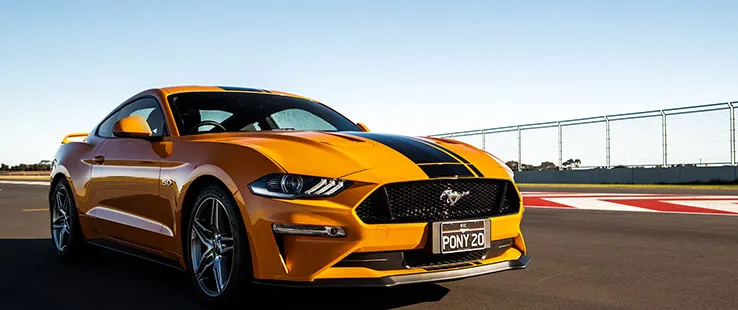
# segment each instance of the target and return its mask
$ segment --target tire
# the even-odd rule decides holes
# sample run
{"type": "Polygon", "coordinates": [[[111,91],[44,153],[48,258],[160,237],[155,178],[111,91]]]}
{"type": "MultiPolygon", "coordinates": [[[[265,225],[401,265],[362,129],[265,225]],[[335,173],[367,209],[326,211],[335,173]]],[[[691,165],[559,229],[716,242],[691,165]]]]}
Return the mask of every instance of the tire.
{"type": "Polygon", "coordinates": [[[86,245],[83,238],[76,205],[73,192],[66,179],[63,178],[53,184],[49,199],[50,223],[51,240],[57,256],[63,260],[67,260],[82,256],[86,251],[86,245]]]}
{"type": "Polygon", "coordinates": [[[188,273],[195,288],[204,300],[211,305],[222,306],[239,305],[253,289],[253,269],[247,236],[241,215],[231,194],[221,186],[210,185],[202,189],[192,206],[186,229],[184,240],[186,250],[185,255],[188,273]],[[218,213],[213,213],[214,208],[218,213]]]}

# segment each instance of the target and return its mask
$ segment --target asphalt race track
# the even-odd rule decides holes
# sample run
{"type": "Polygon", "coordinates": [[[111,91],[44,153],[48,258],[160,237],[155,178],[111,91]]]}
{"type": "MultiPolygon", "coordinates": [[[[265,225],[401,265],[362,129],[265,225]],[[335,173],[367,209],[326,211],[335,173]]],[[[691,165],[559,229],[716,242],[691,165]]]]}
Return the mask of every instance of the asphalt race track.
{"type": "MultiPolygon", "coordinates": [[[[332,309],[381,309],[392,308],[427,309],[738,309],[738,216],[722,215],[680,214],[566,209],[529,208],[524,216],[523,229],[532,261],[528,268],[440,284],[428,284],[386,289],[267,289],[252,300],[274,310],[290,307],[332,309]]],[[[55,257],[49,235],[46,195],[48,186],[0,184],[0,309],[203,309],[195,295],[186,274],[160,265],[102,250],[80,262],[62,263],[55,257]]],[[[569,189],[556,188],[557,192],[585,192],[593,189],[569,189]]],[[[735,191],[707,193],[734,195],[735,191]]],[[[529,191],[547,191],[539,188],[529,191]]]]}

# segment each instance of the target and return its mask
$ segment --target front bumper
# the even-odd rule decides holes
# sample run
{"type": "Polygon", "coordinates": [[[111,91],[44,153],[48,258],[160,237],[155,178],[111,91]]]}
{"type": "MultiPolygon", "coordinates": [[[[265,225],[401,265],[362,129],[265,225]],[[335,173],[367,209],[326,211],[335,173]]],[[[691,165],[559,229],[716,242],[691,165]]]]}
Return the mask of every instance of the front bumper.
{"type": "Polygon", "coordinates": [[[390,287],[399,285],[432,282],[442,282],[462,279],[510,270],[526,268],[531,260],[529,256],[521,255],[518,259],[478,266],[457,268],[448,270],[423,272],[421,273],[381,277],[377,278],[354,278],[332,279],[317,279],[311,282],[300,282],[271,280],[256,280],[255,283],[266,285],[288,287],[390,287]]]}
{"type": "MultiPolygon", "coordinates": [[[[363,182],[358,179],[348,179],[355,184],[335,197],[327,199],[300,199],[288,200],[267,198],[253,195],[245,190],[235,197],[244,215],[244,223],[248,232],[254,270],[254,278],[261,283],[285,283],[289,286],[326,286],[317,283],[341,283],[340,286],[350,286],[354,283],[373,282],[373,284],[358,286],[389,286],[420,281],[443,281],[503,270],[521,268],[527,264],[525,243],[520,228],[523,211],[522,203],[518,213],[489,217],[491,230],[489,236],[491,243],[508,239],[509,245],[486,255],[475,256],[465,261],[467,266],[450,266],[444,260],[440,261],[413,255],[433,247],[432,222],[407,223],[365,224],[356,213],[357,205],[379,186],[377,183],[363,182]],[[310,236],[283,234],[273,231],[273,224],[313,225],[345,228],[345,236],[339,237],[310,236]],[[393,260],[391,264],[353,264],[345,264],[357,255],[391,254],[397,256],[400,251],[405,259],[393,260]]],[[[460,261],[451,261],[454,265],[460,261]]]]}

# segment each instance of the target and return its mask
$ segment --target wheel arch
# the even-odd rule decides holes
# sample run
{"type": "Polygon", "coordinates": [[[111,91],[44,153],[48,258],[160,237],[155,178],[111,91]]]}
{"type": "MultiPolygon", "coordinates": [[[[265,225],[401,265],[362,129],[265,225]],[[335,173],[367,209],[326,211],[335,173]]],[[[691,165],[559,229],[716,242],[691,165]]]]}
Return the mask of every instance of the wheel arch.
{"type": "MultiPolygon", "coordinates": [[[[182,251],[183,262],[186,262],[186,257],[187,253],[185,253],[187,237],[187,226],[189,222],[193,206],[192,205],[197,198],[200,192],[206,187],[210,185],[214,185],[221,186],[226,189],[229,188],[220,179],[212,175],[205,174],[197,177],[190,183],[185,192],[183,192],[182,204],[180,210],[180,218],[178,222],[180,227],[179,240],[182,251]]],[[[185,263],[185,268],[188,268],[185,263]]]]}
{"type": "Polygon", "coordinates": [[[93,153],[102,143],[99,139],[93,142],[88,140],[85,142],[71,142],[61,145],[55,154],[51,163],[52,169],[50,173],[50,193],[56,183],[63,179],[65,179],[71,190],[78,208],[85,210],[85,202],[87,202],[89,193],[87,186],[90,181],[92,169],[92,165],[89,159],[93,153]]]}
{"type": "Polygon", "coordinates": [[[61,166],[57,166],[52,173],[50,179],[48,195],[48,201],[50,205],[52,201],[52,197],[56,184],[62,180],[64,180],[68,183],[71,188],[73,194],[73,198],[77,199],[76,198],[77,194],[75,189],[72,183],[71,177],[68,175],[68,171],[61,166]]]}
{"type": "Polygon", "coordinates": [[[246,227],[246,215],[240,206],[238,195],[236,195],[239,189],[233,190],[235,184],[231,183],[232,186],[228,186],[228,182],[213,174],[207,173],[202,173],[193,178],[182,191],[181,200],[177,222],[178,226],[176,231],[179,235],[178,241],[182,257],[181,264],[183,268],[188,269],[186,247],[187,237],[187,227],[192,212],[193,204],[202,190],[208,186],[213,185],[219,186],[228,193],[233,200],[236,211],[240,217],[240,221],[241,227],[246,233],[250,250],[253,251],[253,245],[250,234],[246,227]]]}
{"type": "Polygon", "coordinates": [[[178,197],[175,221],[179,226],[175,228],[175,234],[184,235],[184,232],[191,208],[191,202],[194,201],[201,190],[207,185],[214,184],[221,186],[233,196],[238,191],[238,187],[231,177],[222,169],[214,165],[206,164],[198,167],[192,172],[180,188],[178,197]]]}
{"type": "MultiPolygon", "coordinates": [[[[176,237],[175,251],[180,255],[180,263],[183,268],[187,268],[186,248],[187,230],[193,205],[201,190],[209,184],[216,184],[222,187],[229,194],[240,217],[240,223],[247,237],[250,252],[254,254],[255,248],[254,239],[249,228],[251,219],[247,209],[243,189],[252,181],[266,174],[278,172],[285,172],[283,168],[272,159],[250,146],[219,143],[195,144],[185,144],[185,149],[179,152],[188,150],[187,146],[198,145],[199,149],[207,146],[210,156],[193,162],[187,161],[188,165],[181,166],[179,173],[174,172],[168,175],[173,177],[176,194],[176,203],[174,214],[173,230],[176,237]],[[237,153],[242,160],[233,160],[233,155],[237,153]]],[[[258,263],[252,254],[252,265],[256,271],[258,263]]]]}

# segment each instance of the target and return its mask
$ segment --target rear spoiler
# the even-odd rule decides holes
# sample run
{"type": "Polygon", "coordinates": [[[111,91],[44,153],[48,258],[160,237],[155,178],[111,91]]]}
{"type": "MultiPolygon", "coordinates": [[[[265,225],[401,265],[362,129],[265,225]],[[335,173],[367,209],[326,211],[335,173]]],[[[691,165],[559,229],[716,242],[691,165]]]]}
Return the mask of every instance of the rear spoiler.
{"type": "MultiPolygon", "coordinates": [[[[61,144],[66,144],[72,142],[72,138],[88,137],[89,133],[72,133],[70,134],[66,135],[62,141],[61,144]]],[[[81,140],[84,142],[85,140],[86,139],[81,140]]]]}

